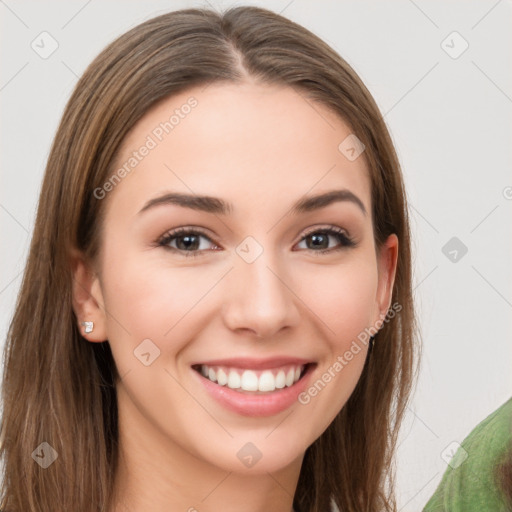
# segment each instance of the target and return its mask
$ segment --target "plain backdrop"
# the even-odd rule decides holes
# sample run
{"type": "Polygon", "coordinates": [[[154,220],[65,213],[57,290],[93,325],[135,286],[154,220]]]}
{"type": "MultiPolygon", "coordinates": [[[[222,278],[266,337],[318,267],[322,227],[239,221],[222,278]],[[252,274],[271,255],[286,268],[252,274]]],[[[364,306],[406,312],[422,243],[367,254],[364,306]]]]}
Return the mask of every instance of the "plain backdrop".
{"type": "Polygon", "coordinates": [[[242,4],[261,5],[300,23],[324,39],[351,64],[373,94],[390,129],[402,165],[410,204],[413,235],[415,292],[423,339],[423,359],[417,387],[402,431],[397,459],[398,495],[401,511],[419,511],[433,492],[448,464],[442,457],[453,442],[461,442],[471,429],[512,395],[512,322],[512,240],[512,136],[512,6],[510,1],[339,1],[276,0],[265,2],[203,2],[72,0],[57,2],[1,0],[0,9],[1,184],[0,189],[1,262],[0,271],[0,325],[2,346],[14,307],[27,254],[44,167],[62,111],[79,75],[106,44],[128,29],[153,16],[184,7],[209,6],[219,9],[242,4]],[[32,48],[42,36],[58,45],[52,55],[43,56],[32,48]]]}

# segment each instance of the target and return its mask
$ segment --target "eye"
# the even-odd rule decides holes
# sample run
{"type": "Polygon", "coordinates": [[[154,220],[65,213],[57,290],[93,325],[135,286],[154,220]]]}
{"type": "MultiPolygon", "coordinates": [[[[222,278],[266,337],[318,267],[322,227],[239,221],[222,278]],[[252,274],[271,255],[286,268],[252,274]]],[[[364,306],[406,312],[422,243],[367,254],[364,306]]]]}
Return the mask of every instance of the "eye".
{"type": "Polygon", "coordinates": [[[347,248],[355,247],[357,244],[344,230],[336,226],[330,226],[326,228],[317,228],[314,230],[310,231],[303,236],[300,243],[305,241],[307,246],[309,241],[311,242],[313,249],[306,247],[309,250],[315,253],[323,254],[323,253],[336,251],[347,248]],[[339,243],[338,247],[328,248],[330,239],[337,239],[339,243]]]}
{"type": "MultiPolygon", "coordinates": [[[[181,227],[167,233],[158,240],[157,245],[172,251],[180,253],[186,257],[193,257],[201,255],[208,249],[208,245],[213,245],[215,251],[219,249],[205,233],[198,229],[185,228],[181,227]],[[201,239],[209,241],[209,243],[201,244],[201,239]]],[[[299,243],[306,242],[306,246],[310,241],[312,246],[305,248],[313,253],[322,254],[356,246],[356,242],[342,229],[336,226],[330,226],[325,228],[317,228],[306,233],[301,239],[299,243]],[[339,244],[332,248],[328,247],[331,239],[338,240],[339,244]]]]}
{"type": "Polygon", "coordinates": [[[208,236],[201,231],[196,229],[194,230],[187,228],[179,228],[167,233],[158,241],[158,246],[162,246],[170,250],[180,252],[186,257],[199,255],[206,249],[208,244],[204,244],[201,246],[200,240],[202,238],[211,242],[216,247],[208,236]],[[176,246],[171,245],[175,242],[176,246]]]}

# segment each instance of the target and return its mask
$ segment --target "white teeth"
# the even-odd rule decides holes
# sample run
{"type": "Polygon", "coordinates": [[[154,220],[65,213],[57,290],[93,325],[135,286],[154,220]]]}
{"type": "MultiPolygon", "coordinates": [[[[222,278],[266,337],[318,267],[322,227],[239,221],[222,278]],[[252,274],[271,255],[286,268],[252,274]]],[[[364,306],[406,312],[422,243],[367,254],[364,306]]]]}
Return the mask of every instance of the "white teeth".
{"type": "Polygon", "coordinates": [[[255,372],[249,370],[245,370],[241,377],[241,388],[246,391],[258,391],[258,378],[255,372]]]}
{"type": "Polygon", "coordinates": [[[275,378],[271,372],[269,371],[264,371],[261,375],[259,379],[258,388],[259,391],[274,391],[275,389],[275,378]]]}
{"type": "Polygon", "coordinates": [[[232,389],[237,389],[241,387],[241,380],[240,376],[236,371],[232,370],[230,370],[228,379],[227,386],[232,389]]]}
{"type": "Polygon", "coordinates": [[[221,386],[226,386],[232,389],[240,389],[246,391],[270,392],[292,386],[300,377],[304,366],[288,365],[280,369],[259,371],[235,369],[231,369],[224,367],[210,367],[206,365],[201,365],[200,369],[200,373],[211,381],[216,382],[221,386]]]}
{"type": "Polygon", "coordinates": [[[285,387],[285,374],[283,370],[280,370],[277,374],[276,378],[275,379],[275,387],[279,389],[281,389],[285,387]]]}
{"type": "Polygon", "coordinates": [[[220,368],[217,372],[217,378],[218,384],[223,386],[224,385],[228,382],[228,377],[226,373],[221,369],[220,368]]]}

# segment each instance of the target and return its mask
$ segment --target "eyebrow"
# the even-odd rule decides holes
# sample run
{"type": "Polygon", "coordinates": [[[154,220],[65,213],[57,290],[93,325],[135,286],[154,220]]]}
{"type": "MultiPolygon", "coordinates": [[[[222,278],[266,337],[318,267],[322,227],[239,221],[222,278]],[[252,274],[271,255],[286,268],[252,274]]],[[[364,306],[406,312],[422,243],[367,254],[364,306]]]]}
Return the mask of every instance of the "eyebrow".
{"type": "MultiPolygon", "coordinates": [[[[233,211],[233,204],[217,197],[193,195],[180,193],[167,193],[158,197],[149,200],[138,213],[139,214],[157,206],[166,205],[174,205],[204,212],[222,215],[227,215],[233,211]]],[[[293,214],[299,214],[309,212],[323,208],[335,202],[350,202],[358,206],[364,215],[368,215],[366,209],[363,203],[354,193],[347,189],[342,189],[331,191],[313,196],[302,198],[293,205],[291,210],[293,214]]]]}

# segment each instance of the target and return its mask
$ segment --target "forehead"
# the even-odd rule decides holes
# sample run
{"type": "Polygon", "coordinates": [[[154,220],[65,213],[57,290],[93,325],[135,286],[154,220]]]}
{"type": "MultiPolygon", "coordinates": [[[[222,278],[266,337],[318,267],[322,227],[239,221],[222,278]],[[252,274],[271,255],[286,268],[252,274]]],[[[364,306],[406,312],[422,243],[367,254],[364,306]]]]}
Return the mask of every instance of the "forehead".
{"type": "Polygon", "coordinates": [[[300,197],[332,189],[346,188],[356,194],[370,212],[370,184],[364,154],[354,160],[347,157],[339,145],[352,136],[350,127],[338,116],[326,107],[307,98],[303,93],[288,87],[247,83],[216,83],[205,86],[195,87],[161,100],[137,123],[125,139],[119,152],[113,172],[122,167],[129,171],[111,194],[109,201],[115,203],[115,196],[131,197],[130,205],[142,207],[142,201],[157,193],[176,191],[224,198],[241,211],[253,204],[259,205],[293,203],[300,197]]]}

